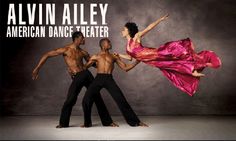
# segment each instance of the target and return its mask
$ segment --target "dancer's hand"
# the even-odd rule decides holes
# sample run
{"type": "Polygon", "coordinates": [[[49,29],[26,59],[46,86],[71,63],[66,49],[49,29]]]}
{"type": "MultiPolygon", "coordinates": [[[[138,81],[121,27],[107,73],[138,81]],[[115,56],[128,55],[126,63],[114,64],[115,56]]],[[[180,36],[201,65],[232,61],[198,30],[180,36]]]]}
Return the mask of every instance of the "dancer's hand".
{"type": "Polygon", "coordinates": [[[67,70],[69,71],[67,71],[70,76],[73,76],[75,74],[71,71],[72,70],[68,68],[67,70]]]}
{"type": "Polygon", "coordinates": [[[167,14],[159,19],[162,21],[165,20],[169,17],[169,14],[167,14]]]}
{"type": "Polygon", "coordinates": [[[135,59],[135,63],[138,64],[142,61],[136,60],[135,59]]]}
{"type": "Polygon", "coordinates": [[[168,18],[169,14],[166,14],[166,15],[160,18],[159,18],[155,21],[149,25],[143,30],[135,34],[134,40],[139,41],[140,41],[140,38],[144,36],[144,35],[150,31],[161,22],[166,19],[168,18]]]}
{"type": "Polygon", "coordinates": [[[119,54],[115,52],[114,51],[113,55],[119,57],[119,54]]]}
{"type": "Polygon", "coordinates": [[[37,68],[35,68],[32,73],[32,78],[33,80],[37,80],[38,79],[38,75],[39,69],[37,68]]]}
{"type": "Polygon", "coordinates": [[[113,55],[116,57],[114,58],[119,58],[120,60],[121,57],[119,53],[114,52],[113,55]]]}

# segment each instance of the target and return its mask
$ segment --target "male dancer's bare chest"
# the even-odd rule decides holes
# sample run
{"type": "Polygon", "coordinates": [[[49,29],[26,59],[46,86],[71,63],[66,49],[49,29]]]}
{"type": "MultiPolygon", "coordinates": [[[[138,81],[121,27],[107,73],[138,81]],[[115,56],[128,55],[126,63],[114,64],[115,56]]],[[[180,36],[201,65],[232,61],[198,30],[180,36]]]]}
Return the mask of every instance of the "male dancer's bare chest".
{"type": "Polygon", "coordinates": [[[83,68],[83,62],[84,54],[79,50],[67,50],[69,51],[65,52],[63,56],[65,61],[67,62],[65,63],[69,66],[67,67],[73,67],[71,66],[81,69],[83,68]]]}

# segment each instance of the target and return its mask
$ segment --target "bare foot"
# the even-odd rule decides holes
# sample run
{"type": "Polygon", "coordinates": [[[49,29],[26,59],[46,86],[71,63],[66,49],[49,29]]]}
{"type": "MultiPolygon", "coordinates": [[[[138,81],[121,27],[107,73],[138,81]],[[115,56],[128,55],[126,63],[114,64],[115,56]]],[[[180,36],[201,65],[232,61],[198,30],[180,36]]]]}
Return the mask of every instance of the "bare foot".
{"type": "Polygon", "coordinates": [[[112,123],[108,126],[115,127],[119,127],[119,125],[113,122],[114,123],[112,123]]]}
{"type": "Polygon", "coordinates": [[[93,126],[91,125],[87,126],[83,125],[80,125],[81,128],[88,128],[93,126]]]}
{"type": "Polygon", "coordinates": [[[205,74],[197,72],[195,69],[194,72],[191,74],[196,77],[201,77],[205,76],[205,74]]]}
{"type": "Polygon", "coordinates": [[[61,125],[57,125],[56,128],[67,128],[69,126],[65,126],[67,127],[61,125]]]}
{"type": "Polygon", "coordinates": [[[212,63],[206,63],[207,67],[211,67],[212,68],[213,67],[212,63]]]}
{"type": "Polygon", "coordinates": [[[141,123],[140,121],[139,126],[144,127],[150,127],[148,125],[142,122],[141,123]]]}

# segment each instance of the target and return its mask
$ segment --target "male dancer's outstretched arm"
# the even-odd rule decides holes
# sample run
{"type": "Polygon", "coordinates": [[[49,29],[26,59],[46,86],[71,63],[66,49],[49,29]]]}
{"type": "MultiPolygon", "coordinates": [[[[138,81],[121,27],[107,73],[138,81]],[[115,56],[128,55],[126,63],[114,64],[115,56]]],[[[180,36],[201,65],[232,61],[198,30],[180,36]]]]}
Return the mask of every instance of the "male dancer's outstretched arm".
{"type": "MultiPolygon", "coordinates": [[[[113,55],[114,58],[117,65],[123,70],[127,72],[132,69],[138,64],[141,62],[137,60],[135,62],[131,64],[127,64],[122,61],[119,56],[115,55],[113,55]]],[[[90,67],[94,65],[92,64],[96,64],[97,60],[97,55],[93,55],[85,65],[84,64],[85,69],[89,68],[90,67]]]]}
{"type": "Polygon", "coordinates": [[[141,62],[137,60],[135,62],[131,64],[127,64],[122,61],[119,56],[115,56],[115,60],[117,61],[115,61],[118,66],[122,69],[127,72],[132,69],[138,64],[141,62]]]}
{"type": "Polygon", "coordinates": [[[84,66],[84,69],[88,69],[90,67],[94,65],[92,64],[96,64],[96,57],[98,56],[94,55],[93,56],[92,55],[84,66]]]}
{"type": "MultiPolygon", "coordinates": [[[[84,55],[85,55],[84,60],[85,58],[86,63],[88,63],[91,57],[87,51],[83,51],[84,55]]],[[[91,64],[91,66],[96,68],[96,62],[93,62],[93,64],[91,64]]],[[[84,68],[86,68],[85,66],[84,68]]]]}
{"type": "Polygon", "coordinates": [[[122,54],[118,53],[114,52],[116,53],[112,53],[116,56],[120,56],[118,57],[125,59],[129,61],[132,61],[133,59],[130,55],[126,54],[122,54]]]}
{"type": "Polygon", "coordinates": [[[60,55],[62,55],[65,51],[66,53],[67,48],[66,47],[64,48],[59,48],[48,52],[43,55],[38,64],[33,71],[32,75],[32,79],[35,80],[38,78],[38,73],[40,69],[47,60],[48,58],[53,57],[60,55]]]}

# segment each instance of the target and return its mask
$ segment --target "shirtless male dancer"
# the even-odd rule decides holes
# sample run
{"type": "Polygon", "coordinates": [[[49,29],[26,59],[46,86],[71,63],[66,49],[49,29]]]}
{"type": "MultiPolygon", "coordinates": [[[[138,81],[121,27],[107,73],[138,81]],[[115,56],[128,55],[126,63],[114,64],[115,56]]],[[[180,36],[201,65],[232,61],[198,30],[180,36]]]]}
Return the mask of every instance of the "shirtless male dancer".
{"type": "Polygon", "coordinates": [[[99,43],[101,48],[101,52],[96,55],[93,55],[89,60],[85,66],[85,68],[89,68],[92,64],[96,63],[97,65],[97,74],[94,80],[89,87],[86,92],[82,102],[84,113],[84,125],[81,125],[81,127],[90,127],[92,126],[91,115],[91,109],[96,96],[102,88],[103,88],[107,89],[117,104],[123,115],[125,119],[130,126],[143,126],[147,127],[147,125],[141,122],[128,103],[124,96],[122,92],[114,80],[112,76],[112,74],[114,67],[114,63],[115,63],[122,69],[126,71],[128,71],[135,67],[135,66],[140,62],[136,60],[133,64],[126,64],[119,58],[120,57],[110,53],[109,51],[111,48],[111,43],[109,39],[107,38],[102,38],[99,43]]]}
{"type": "MultiPolygon", "coordinates": [[[[43,55],[35,69],[33,70],[32,77],[33,80],[36,80],[38,77],[39,70],[46,61],[48,58],[60,55],[62,55],[68,68],[68,70],[72,78],[72,82],[69,88],[68,94],[63,106],[61,113],[59,124],[55,128],[60,128],[69,127],[70,116],[72,111],[72,108],[75,104],[77,100],[77,97],[81,90],[84,85],[87,89],[94,79],[94,78],[90,71],[86,69],[84,69],[83,59],[87,61],[90,59],[89,53],[79,47],[81,46],[79,45],[84,45],[85,44],[85,40],[83,35],[82,32],[77,31],[73,33],[72,38],[73,42],[69,44],[64,47],[60,48],[50,51],[43,55]]],[[[98,93],[94,98],[95,103],[97,107],[98,112],[102,122],[103,126],[110,126],[117,127],[118,125],[114,123],[113,122],[107,109],[101,97],[100,93],[98,93]]]]}

